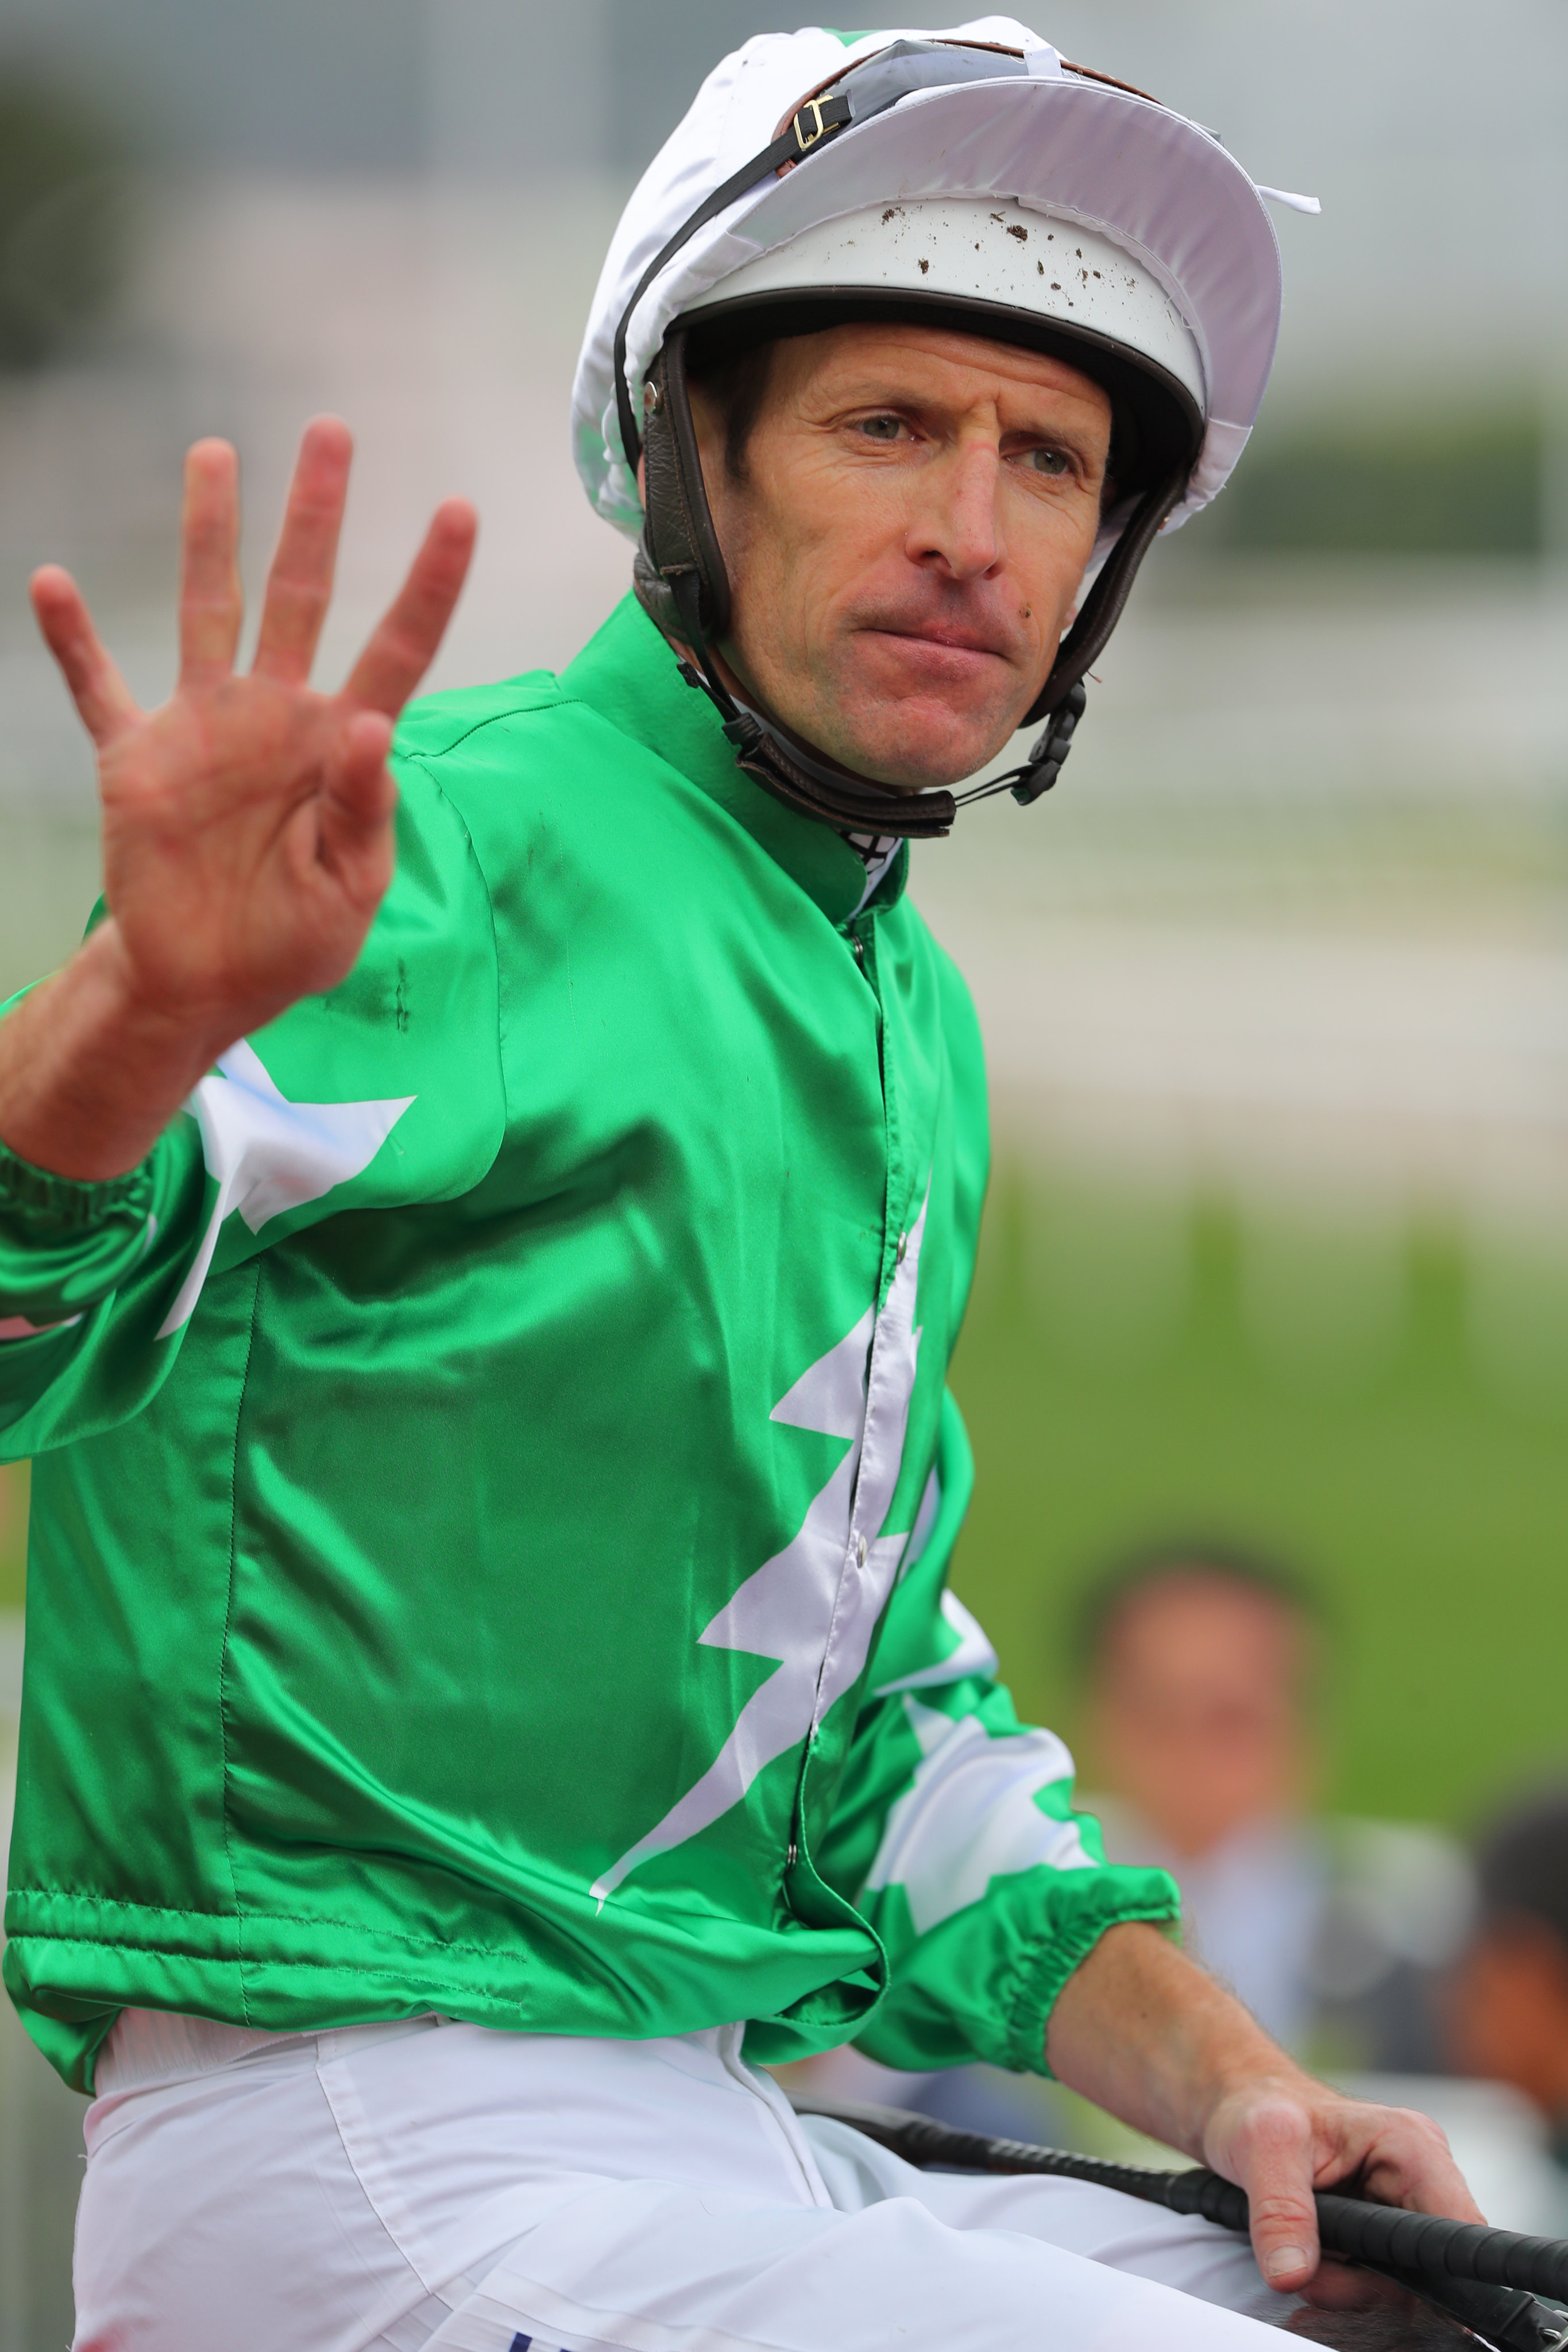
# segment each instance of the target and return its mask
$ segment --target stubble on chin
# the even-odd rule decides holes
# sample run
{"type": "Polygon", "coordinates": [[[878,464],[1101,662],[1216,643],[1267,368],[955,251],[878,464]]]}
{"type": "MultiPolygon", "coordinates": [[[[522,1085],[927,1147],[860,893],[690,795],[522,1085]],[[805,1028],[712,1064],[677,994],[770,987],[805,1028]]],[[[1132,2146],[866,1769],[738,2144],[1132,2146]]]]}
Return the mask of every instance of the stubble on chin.
{"type": "Polygon", "coordinates": [[[910,697],[868,686],[863,677],[858,688],[851,683],[835,708],[853,714],[853,724],[824,722],[815,739],[841,764],[902,794],[959,786],[985,767],[1005,747],[1023,719],[1016,695],[989,698],[980,709],[933,709],[930,692],[910,697]]]}
{"type": "Polygon", "coordinates": [[[868,723],[840,736],[829,754],[846,767],[901,794],[958,786],[985,766],[1008,740],[1014,729],[1007,725],[983,727],[969,721],[934,738],[930,724],[892,705],[886,708],[881,723],[868,723]]]}
{"type": "Polygon", "coordinates": [[[752,675],[745,698],[759,702],[788,732],[846,769],[902,795],[959,785],[991,762],[1022,720],[1024,689],[1012,677],[973,709],[931,707],[941,700],[929,687],[913,695],[876,676],[877,665],[867,646],[863,624],[845,628],[815,661],[801,648],[793,669],[786,660],[749,661],[739,646],[738,678],[752,675]]]}

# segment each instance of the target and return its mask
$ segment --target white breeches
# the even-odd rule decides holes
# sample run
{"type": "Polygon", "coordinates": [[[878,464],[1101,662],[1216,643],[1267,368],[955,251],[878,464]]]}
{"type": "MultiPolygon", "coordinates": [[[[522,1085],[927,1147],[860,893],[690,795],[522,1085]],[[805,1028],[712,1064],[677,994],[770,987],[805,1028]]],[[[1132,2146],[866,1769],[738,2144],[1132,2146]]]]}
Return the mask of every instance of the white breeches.
{"type": "Polygon", "coordinates": [[[742,2062],[738,2027],[642,2043],[516,2035],[436,2020],[282,2037],[127,2011],[101,2060],[78,2228],[76,2352],[207,2352],[225,2343],[280,2352],[1270,2352],[1259,2326],[1293,2307],[1263,2286],[1244,2241],[1084,2183],[922,2174],[840,2125],[796,2118],[774,2084],[742,2062]]]}

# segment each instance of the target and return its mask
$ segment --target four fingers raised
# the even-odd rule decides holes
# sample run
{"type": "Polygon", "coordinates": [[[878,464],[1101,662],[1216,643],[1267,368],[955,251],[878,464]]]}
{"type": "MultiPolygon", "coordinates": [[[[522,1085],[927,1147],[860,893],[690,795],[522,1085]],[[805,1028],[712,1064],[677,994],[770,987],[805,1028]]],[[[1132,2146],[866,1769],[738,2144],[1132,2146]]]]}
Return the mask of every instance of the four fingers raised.
{"type": "Polygon", "coordinates": [[[308,681],[331,596],[336,555],[347,493],[353,440],[346,425],[332,416],[315,418],[304,431],[281,531],[268,583],[254,667],[258,673],[295,684],[308,681]]]}
{"type": "MultiPolygon", "coordinates": [[[[330,599],[352,456],[352,436],[340,420],[323,416],[313,421],[303,436],[266,595],[255,672],[286,685],[306,685],[330,599]]],[[[244,615],[238,563],[239,510],[237,458],[230,444],[211,438],[192,446],[185,461],[179,615],[181,689],[214,685],[231,676],[244,615]]],[[[468,570],[478,520],[469,503],[454,498],[438,508],[398,595],[370,638],[342,694],[347,704],[395,719],[437,650],[468,570]]],[[[33,579],[33,599],[39,625],[89,731],[100,748],[142,716],[99,638],[76,583],[57,566],[45,566],[33,579]]]]}
{"type": "Polygon", "coordinates": [[[478,528],[474,509],[465,500],[455,499],[445,501],[437,509],[400,593],[369,640],[344,689],[347,699],[395,718],[423,676],[437,651],[467,575],[478,528]]]}
{"type": "Polygon", "coordinates": [[[179,611],[182,684],[207,683],[232,671],[243,615],[243,597],[237,562],[239,527],[238,467],[235,450],[226,442],[210,438],[193,445],[186,457],[182,534],[183,562],[179,611]]]}
{"type": "Polygon", "coordinates": [[[45,565],[33,575],[29,587],[34,609],[41,632],[63,675],[77,709],[94,743],[102,750],[137,721],[142,714],[119,670],[101,644],[83,596],[72,577],[58,565],[45,565]]]}

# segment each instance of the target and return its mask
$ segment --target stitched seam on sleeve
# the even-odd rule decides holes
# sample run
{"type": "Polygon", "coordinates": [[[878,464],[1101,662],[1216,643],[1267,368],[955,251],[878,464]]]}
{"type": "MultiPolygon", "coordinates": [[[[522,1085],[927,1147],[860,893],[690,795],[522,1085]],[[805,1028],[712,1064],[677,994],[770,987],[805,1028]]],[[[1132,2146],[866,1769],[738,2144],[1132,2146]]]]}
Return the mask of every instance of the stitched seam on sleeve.
{"type": "Polygon", "coordinates": [[[493,711],[476,720],[438,750],[395,745],[395,754],[397,758],[420,764],[428,770],[429,763],[447,757],[475,735],[509,719],[531,717],[577,704],[581,698],[561,694],[538,703],[519,703],[500,711],[493,711]]]}

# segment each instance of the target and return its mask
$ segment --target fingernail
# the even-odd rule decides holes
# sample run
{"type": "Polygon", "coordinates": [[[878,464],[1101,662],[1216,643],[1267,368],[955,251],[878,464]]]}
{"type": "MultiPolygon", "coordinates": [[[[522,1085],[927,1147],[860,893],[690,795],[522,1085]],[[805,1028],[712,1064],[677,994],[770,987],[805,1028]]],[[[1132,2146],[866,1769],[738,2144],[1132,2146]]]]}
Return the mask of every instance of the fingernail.
{"type": "Polygon", "coordinates": [[[1266,2266],[1266,2275],[1271,2279],[1288,2273],[1295,2273],[1306,2267],[1308,2258],[1304,2250],[1297,2246],[1285,2246],[1275,2249],[1268,2256],[1266,2266]]]}

